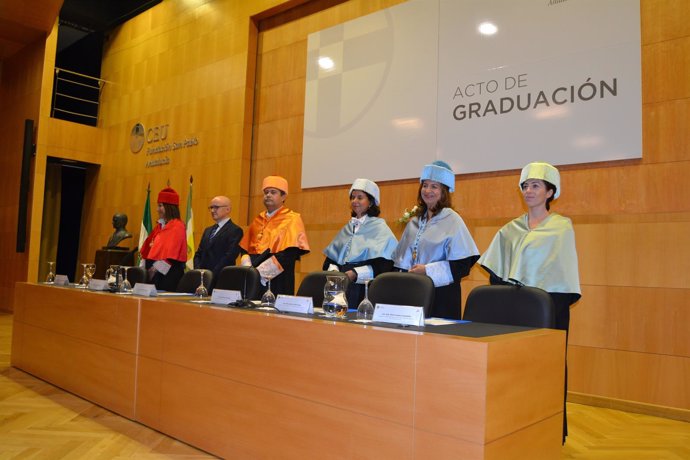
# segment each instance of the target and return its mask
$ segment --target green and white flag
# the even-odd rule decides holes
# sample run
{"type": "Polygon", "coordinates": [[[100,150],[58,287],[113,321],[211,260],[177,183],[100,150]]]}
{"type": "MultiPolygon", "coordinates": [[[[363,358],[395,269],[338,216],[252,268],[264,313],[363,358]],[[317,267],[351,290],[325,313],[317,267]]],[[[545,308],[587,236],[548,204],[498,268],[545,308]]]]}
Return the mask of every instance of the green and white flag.
{"type": "Polygon", "coordinates": [[[152,224],[150,206],[150,183],[147,188],[147,193],[140,230],[138,248],[139,248],[138,261],[138,265],[143,266],[143,261],[141,257],[141,249],[146,239],[152,230],[152,224]]]}

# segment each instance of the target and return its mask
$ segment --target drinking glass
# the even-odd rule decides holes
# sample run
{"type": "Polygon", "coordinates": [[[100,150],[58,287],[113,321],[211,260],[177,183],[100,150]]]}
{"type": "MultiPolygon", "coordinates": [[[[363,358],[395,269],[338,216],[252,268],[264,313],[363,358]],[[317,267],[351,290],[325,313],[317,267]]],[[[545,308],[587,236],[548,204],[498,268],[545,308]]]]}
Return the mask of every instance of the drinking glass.
{"type": "Polygon", "coordinates": [[[200,284],[196,289],[194,293],[195,298],[196,297],[200,297],[201,298],[208,297],[209,295],[208,291],[204,284],[204,270],[200,270],[200,284]]]}
{"type": "Polygon", "coordinates": [[[85,288],[87,287],[89,282],[88,271],[88,265],[90,265],[86,263],[82,263],[83,273],[83,274],[77,286],[79,288],[85,288]]]}
{"type": "Polygon", "coordinates": [[[271,278],[267,278],[267,291],[263,295],[261,299],[261,307],[274,307],[276,298],[275,297],[271,290],[271,278]]]}
{"type": "Polygon", "coordinates": [[[128,269],[133,267],[126,266],[122,267],[124,275],[124,278],[120,287],[120,292],[128,293],[132,291],[132,286],[127,277],[128,271],[128,269]]]}
{"type": "Polygon", "coordinates": [[[54,284],[55,280],[54,266],[55,262],[50,261],[52,262],[47,262],[49,266],[49,271],[46,278],[46,283],[49,284],[54,284]]]}
{"type": "Polygon", "coordinates": [[[95,273],[96,269],[96,265],[93,263],[89,263],[91,264],[87,264],[86,270],[89,283],[95,273]]]}
{"type": "Polygon", "coordinates": [[[326,317],[333,317],[342,318],[346,317],[348,306],[345,290],[345,278],[341,273],[340,275],[326,276],[326,279],[324,287],[324,295],[322,304],[322,308],[326,317]]]}
{"type": "Polygon", "coordinates": [[[363,299],[358,306],[357,311],[357,319],[371,321],[373,317],[374,307],[370,300],[368,298],[368,288],[369,280],[366,280],[364,284],[365,284],[365,295],[363,299]]]}

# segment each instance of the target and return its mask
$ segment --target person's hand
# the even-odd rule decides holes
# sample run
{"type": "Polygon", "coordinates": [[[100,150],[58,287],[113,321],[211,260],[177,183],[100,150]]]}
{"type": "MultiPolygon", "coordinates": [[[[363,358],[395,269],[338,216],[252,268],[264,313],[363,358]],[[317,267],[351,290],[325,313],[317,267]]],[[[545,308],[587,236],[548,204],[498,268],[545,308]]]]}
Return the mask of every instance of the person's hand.
{"type": "Polygon", "coordinates": [[[426,269],[424,264],[416,264],[411,267],[409,271],[411,273],[426,275],[426,269]]]}
{"type": "Polygon", "coordinates": [[[355,282],[357,279],[357,273],[353,270],[349,270],[345,272],[346,276],[349,278],[350,282],[355,282]]]}
{"type": "Polygon", "coordinates": [[[148,280],[152,280],[155,275],[157,271],[155,267],[152,266],[147,270],[148,280]]]}

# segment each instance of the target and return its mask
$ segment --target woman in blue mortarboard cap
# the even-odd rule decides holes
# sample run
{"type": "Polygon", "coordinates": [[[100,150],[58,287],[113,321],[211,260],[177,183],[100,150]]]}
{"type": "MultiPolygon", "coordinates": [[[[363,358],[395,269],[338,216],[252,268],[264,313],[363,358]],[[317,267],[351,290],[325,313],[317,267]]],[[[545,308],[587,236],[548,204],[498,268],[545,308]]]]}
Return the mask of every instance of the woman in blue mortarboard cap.
{"type": "Polygon", "coordinates": [[[433,317],[461,319],[461,295],[460,282],[462,278],[468,275],[471,268],[479,257],[479,252],[474,241],[461,217],[452,209],[451,194],[455,188],[455,176],[450,166],[442,161],[436,161],[423,167],[417,201],[417,214],[409,221],[393,256],[394,264],[399,270],[428,275],[433,280],[435,288],[435,298],[431,313],[433,317]]]}
{"type": "Polygon", "coordinates": [[[323,264],[323,269],[343,272],[351,280],[347,294],[349,308],[356,308],[364,297],[364,284],[380,273],[391,271],[393,266],[392,254],[397,244],[397,240],[385,221],[379,217],[380,193],[378,185],[369,179],[357,178],[352,185],[349,192],[351,212],[351,218],[324,250],[326,258],[323,264]]]}

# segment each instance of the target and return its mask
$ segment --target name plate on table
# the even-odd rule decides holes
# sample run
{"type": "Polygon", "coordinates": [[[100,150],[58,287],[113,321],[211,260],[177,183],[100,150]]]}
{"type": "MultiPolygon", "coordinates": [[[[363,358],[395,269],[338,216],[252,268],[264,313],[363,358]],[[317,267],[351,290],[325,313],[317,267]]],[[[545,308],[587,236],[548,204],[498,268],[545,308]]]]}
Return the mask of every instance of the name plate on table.
{"type": "Polygon", "coordinates": [[[132,290],[132,294],[137,295],[143,296],[152,297],[157,295],[157,292],[155,286],[156,285],[144,283],[136,283],[132,290]]]}
{"type": "Polygon", "coordinates": [[[384,304],[376,304],[373,315],[372,321],[398,324],[414,326],[424,326],[424,311],[423,307],[408,306],[384,304]]]}
{"type": "Polygon", "coordinates": [[[54,282],[55,285],[61,286],[65,286],[69,285],[69,279],[67,275],[64,275],[56,274],[54,282]]]}
{"type": "Polygon", "coordinates": [[[211,300],[211,304],[227,305],[238,300],[242,300],[242,296],[240,290],[234,290],[214,289],[212,293],[211,300]]]}
{"type": "Polygon", "coordinates": [[[313,314],[313,301],[312,297],[298,296],[294,296],[279,294],[276,299],[275,305],[274,305],[277,310],[283,312],[287,312],[309,314],[313,314]]]}
{"type": "Polygon", "coordinates": [[[100,279],[92,278],[89,282],[88,286],[88,290],[99,291],[104,291],[109,290],[108,284],[106,280],[102,279],[100,279]]]}

